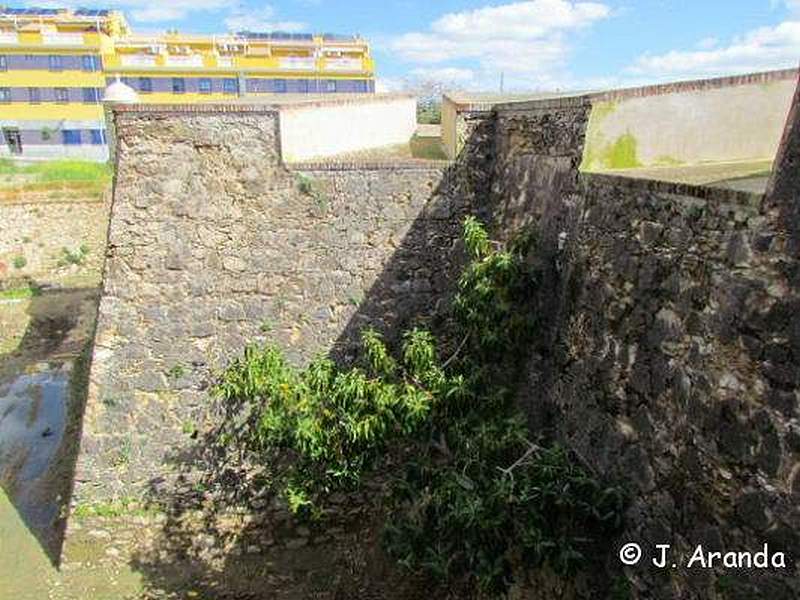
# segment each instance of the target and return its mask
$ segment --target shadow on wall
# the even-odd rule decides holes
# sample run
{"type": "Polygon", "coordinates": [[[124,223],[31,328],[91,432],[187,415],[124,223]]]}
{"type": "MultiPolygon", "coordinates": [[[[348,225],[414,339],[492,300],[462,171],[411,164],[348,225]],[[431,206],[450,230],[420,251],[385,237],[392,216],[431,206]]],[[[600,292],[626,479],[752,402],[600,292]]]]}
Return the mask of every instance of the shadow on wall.
{"type": "MultiPolygon", "coordinates": [[[[179,474],[177,485],[154,479],[148,493],[148,500],[167,515],[151,546],[143,549],[133,560],[133,566],[144,575],[151,592],[180,594],[190,589],[213,598],[384,598],[409,599],[430,597],[430,583],[401,571],[381,551],[380,536],[383,520],[381,499],[387,488],[388,474],[376,474],[363,492],[334,499],[333,509],[320,524],[298,525],[282,502],[264,491],[263,484],[268,481],[270,465],[252,465],[232,448],[219,445],[221,426],[196,434],[194,444],[168,458],[179,474]]],[[[410,222],[401,241],[387,259],[364,297],[351,299],[357,307],[329,350],[329,355],[341,364],[353,360],[362,329],[371,325],[384,333],[390,343],[396,341],[402,331],[421,323],[447,338],[453,337],[447,311],[465,258],[460,240],[463,219],[472,209],[474,190],[459,187],[454,164],[428,192],[428,198],[419,214],[410,222]]],[[[308,169],[302,171],[327,192],[357,198],[357,190],[378,186],[377,180],[405,175],[356,166],[357,175],[352,182],[354,168],[308,169]]],[[[235,407],[222,407],[215,422],[229,424],[243,419],[235,407]]],[[[347,203],[336,203],[340,210],[353,210],[347,203]]]]}
{"type": "MultiPolygon", "coordinates": [[[[29,531],[37,540],[54,566],[59,566],[72,491],[85,402],[89,355],[86,343],[90,343],[97,302],[97,289],[65,289],[33,296],[28,300],[8,304],[5,310],[16,320],[28,319],[28,325],[17,348],[0,357],[0,484],[29,531]]],[[[37,289],[33,281],[30,289],[37,289]]]]}
{"type": "MultiPolygon", "coordinates": [[[[672,534],[688,541],[695,535],[739,549],[765,537],[797,548],[798,516],[786,488],[797,484],[797,431],[787,415],[797,415],[796,268],[780,252],[770,215],[726,201],[740,196],[700,196],[620,185],[613,180],[578,175],[589,107],[586,97],[554,101],[497,114],[497,145],[491,133],[475,128],[463,159],[454,164],[391,251],[381,257],[371,285],[328,347],[337,361],[350,361],[358,332],[368,324],[395,335],[420,319],[448,335],[447,303],[463,260],[457,240],[463,211],[480,212],[504,234],[532,222],[538,233],[535,259],[545,276],[537,304],[548,327],[532,352],[527,385],[519,393],[535,427],[550,426],[559,439],[601,474],[620,475],[630,482],[635,496],[625,535],[652,546],[672,534]],[[769,293],[785,295],[771,316],[746,311],[769,293]],[[789,328],[793,340],[774,343],[769,336],[789,328]],[[780,393],[765,399],[758,391],[774,384],[780,393]],[[765,477],[781,490],[773,494],[763,483],[765,477]],[[706,279],[692,281],[695,271],[706,279]]],[[[326,525],[298,526],[277,499],[258,493],[259,483],[269,480],[269,465],[248,465],[247,458],[216,444],[215,431],[189,431],[192,442],[168,459],[179,475],[177,485],[153,478],[148,497],[168,515],[153,541],[133,561],[154,593],[182,594],[189,588],[220,598],[412,598],[432,595],[429,586],[392,567],[380,552],[378,541],[383,474],[378,474],[360,497],[341,497],[326,525]]],[[[314,268],[337,270],[350,248],[341,238],[372,248],[357,231],[338,221],[309,252],[297,252],[308,231],[292,238],[294,255],[268,259],[298,262],[290,273],[302,290],[298,320],[315,309],[314,268]]],[[[701,578],[685,572],[655,573],[644,570],[626,573],[643,597],[708,598],[718,585],[713,574],[701,578]]],[[[352,211],[356,224],[364,221],[360,205],[389,173],[359,174],[350,194],[355,202],[337,202],[334,211],[352,211]]],[[[742,572],[735,582],[751,597],[766,589],[786,591],[794,582],[780,574],[756,578],[742,572]]],[[[351,189],[344,172],[308,169],[333,194],[351,189]]],[[[295,211],[298,204],[265,194],[260,182],[251,182],[263,196],[245,197],[245,202],[295,211]]],[[[186,143],[180,152],[207,153],[207,166],[231,160],[215,147],[186,143]]],[[[303,332],[318,333],[327,319],[324,306],[319,321],[307,323],[303,332]]],[[[289,174],[280,168],[270,181],[290,188],[289,174]]],[[[465,597],[463,590],[448,590],[439,596],[465,597]]],[[[378,204],[382,212],[396,209],[391,201],[378,204]]],[[[620,568],[610,555],[609,574],[620,568]]],[[[178,345],[165,334],[163,344],[178,345]]],[[[265,272],[273,262],[258,263],[265,272]]]]}

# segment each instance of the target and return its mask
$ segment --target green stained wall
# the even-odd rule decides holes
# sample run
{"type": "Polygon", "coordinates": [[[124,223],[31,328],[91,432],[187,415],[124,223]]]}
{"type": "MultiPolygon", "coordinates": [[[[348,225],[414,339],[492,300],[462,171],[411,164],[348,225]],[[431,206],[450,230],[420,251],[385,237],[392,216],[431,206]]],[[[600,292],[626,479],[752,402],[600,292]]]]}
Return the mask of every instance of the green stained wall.
{"type": "Polygon", "coordinates": [[[619,170],[640,167],[675,166],[725,162],[770,160],[774,157],[796,83],[796,78],[785,78],[767,83],[748,83],[694,90],[678,89],[673,92],[607,100],[595,100],[587,127],[586,141],[581,169],[585,171],[619,170]]]}

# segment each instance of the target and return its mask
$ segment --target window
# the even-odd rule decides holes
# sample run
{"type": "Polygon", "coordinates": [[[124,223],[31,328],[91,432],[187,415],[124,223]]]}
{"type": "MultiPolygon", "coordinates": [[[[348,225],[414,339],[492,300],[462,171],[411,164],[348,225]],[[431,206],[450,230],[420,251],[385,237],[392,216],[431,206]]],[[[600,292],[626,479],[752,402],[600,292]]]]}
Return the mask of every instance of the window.
{"type": "Polygon", "coordinates": [[[142,93],[152,93],[152,79],[148,77],[139,77],[139,91],[142,93]]]}
{"type": "Polygon", "coordinates": [[[324,91],[327,92],[336,92],[336,82],[334,81],[329,80],[325,82],[325,87],[324,91]]]}
{"type": "Polygon", "coordinates": [[[68,103],[69,99],[69,94],[67,88],[54,88],[55,96],[55,101],[59,103],[68,103]]]}
{"type": "Polygon", "coordinates": [[[97,57],[92,55],[85,55],[81,57],[82,69],[84,71],[98,71],[98,64],[97,57]]]}
{"type": "Polygon", "coordinates": [[[185,93],[186,89],[185,84],[185,80],[182,78],[172,78],[172,92],[176,94],[181,94],[185,93]]]}
{"type": "Polygon", "coordinates": [[[273,82],[273,89],[275,92],[282,93],[286,92],[286,81],[282,79],[275,79],[273,82]]]}
{"type": "Polygon", "coordinates": [[[101,145],[105,144],[105,131],[101,129],[94,129],[90,130],[91,134],[91,143],[94,145],[101,145]]]}
{"type": "Polygon", "coordinates": [[[2,55],[0,55],[0,70],[4,71],[8,69],[7,58],[6,56],[2,55]]]}
{"type": "Polygon", "coordinates": [[[59,71],[63,70],[63,60],[62,56],[56,55],[49,55],[48,60],[49,70],[54,71],[59,71]]]}
{"type": "Polygon", "coordinates": [[[212,82],[210,78],[201,78],[199,81],[199,92],[202,94],[210,94],[212,91],[212,82]]]}
{"type": "Polygon", "coordinates": [[[239,89],[238,80],[231,78],[227,78],[223,80],[223,90],[225,94],[239,94],[239,89]]]}
{"type": "Polygon", "coordinates": [[[98,103],[100,100],[100,94],[98,88],[83,88],[83,103],[98,103]]]}
{"type": "Polygon", "coordinates": [[[32,104],[36,104],[41,102],[41,92],[40,88],[30,87],[28,88],[29,102],[32,104]]]}
{"type": "Polygon", "coordinates": [[[62,130],[63,141],[64,145],[81,145],[81,139],[80,130],[62,130]]]}
{"type": "Polygon", "coordinates": [[[10,88],[3,87],[5,88],[0,88],[0,102],[4,103],[8,103],[11,102],[11,92],[10,88]]]}

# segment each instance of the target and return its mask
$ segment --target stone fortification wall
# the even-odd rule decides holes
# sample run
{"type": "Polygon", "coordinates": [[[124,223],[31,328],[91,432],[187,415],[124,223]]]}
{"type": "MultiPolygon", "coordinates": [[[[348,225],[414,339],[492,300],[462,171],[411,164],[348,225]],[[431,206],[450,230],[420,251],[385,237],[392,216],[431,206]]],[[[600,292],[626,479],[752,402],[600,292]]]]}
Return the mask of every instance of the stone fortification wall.
{"type": "Polygon", "coordinates": [[[0,200],[0,212],[3,224],[0,228],[0,287],[17,285],[23,280],[49,284],[59,283],[97,285],[97,275],[102,265],[108,220],[108,195],[95,193],[93,198],[81,199],[80,192],[63,192],[57,191],[53,194],[76,195],[77,199],[55,200],[35,198],[35,194],[29,194],[28,199],[10,200],[0,200]]]}
{"type": "Polygon", "coordinates": [[[341,165],[316,163],[284,168],[279,157],[277,114],[267,109],[216,108],[180,112],[123,110],[115,115],[118,132],[118,165],[103,290],[91,378],[79,479],[92,480],[91,486],[79,486],[78,494],[109,496],[128,494],[165,473],[164,457],[174,453],[207,417],[208,389],[218,372],[249,343],[274,339],[300,364],[316,353],[347,355],[362,327],[370,323],[392,333],[414,318],[429,314],[452,280],[448,268],[464,208],[451,194],[446,164],[417,161],[388,165],[341,165]]]}
{"type": "MultiPolygon", "coordinates": [[[[460,263],[459,226],[466,210],[489,218],[499,239],[527,226],[537,233],[531,260],[541,282],[537,300],[541,334],[530,352],[525,384],[518,392],[534,433],[547,433],[570,448],[591,471],[629,486],[631,499],[623,535],[609,542],[608,570],[583,589],[579,578],[557,584],[561,597],[595,598],[621,574],[615,548],[627,541],[640,542],[649,560],[656,544],[671,544],[680,563],[701,543],[709,551],[770,549],[787,553],[785,570],[656,569],[648,563],[626,569],[627,595],[634,598],[797,598],[800,548],[800,415],[798,411],[800,320],[797,273],[797,123],[787,131],[768,198],[738,192],[579,173],[594,96],[581,96],[499,106],[493,113],[475,112],[462,125],[466,143],[456,164],[408,162],[389,165],[298,164],[289,170],[280,162],[276,114],[268,109],[211,107],[177,112],[136,107],[118,112],[119,165],[80,468],[83,477],[77,494],[127,494],[171,470],[167,461],[187,440],[187,422],[201,421],[208,406],[207,388],[216,372],[249,341],[273,337],[300,363],[319,350],[347,359],[355,335],[367,322],[391,332],[434,314],[450,292],[460,263]]],[[[556,592],[535,584],[524,597],[552,598],[556,592]]]]}
{"type": "MultiPolygon", "coordinates": [[[[543,276],[539,305],[543,332],[529,364],[527,385],[520,391],[520,401],[529,412],[534,430],[546,430],[574,450],[595,472],[627,483],[632,497],[621,542],[636,541],[653,557],[656,544],[671,543],[675,557],[688,560],[697,545],[704,544],[708,551],[759,550],[768,542],[773,550],[787,552],[788,569],[768,571],[657,569],[649,564],[626,569],[634,598],[756,597],[768,588],[774,597],[793,598],[797,595],[800,518],[797,501],[800,466],[798,416],[798,287],[793,279],[797,259],[787,251],[786,227],[774,210],[763,207],[760,195],[578,173],[590,98],[575,98],[500,109],[497,114],[497,154],[493,202],[498,230],[504,235],[526,224],[535,228],[539,245],[532,259],[543,276]],[[723,588],[740,595],[717,596],[723,588]]],[[[620,569],[615,552],[610,553],[609,568],[620,569]]]]}

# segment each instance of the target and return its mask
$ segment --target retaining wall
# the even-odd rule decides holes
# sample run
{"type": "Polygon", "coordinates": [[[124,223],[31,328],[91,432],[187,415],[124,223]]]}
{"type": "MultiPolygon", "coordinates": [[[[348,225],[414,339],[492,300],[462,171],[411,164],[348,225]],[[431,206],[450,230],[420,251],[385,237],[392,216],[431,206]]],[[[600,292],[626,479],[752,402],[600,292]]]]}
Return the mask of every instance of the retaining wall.
{"type": "Polygon", "coordinates": [[[570,448],[591,472],[627,485],[631,499],[622,536],[610,541],[606,571],[545,584],[536,572],[520,592],[534,598],[598,598],[621,579],[616,547],[631,540],[642,544],[649,560],[657,544],[672,544],[676,558],[687,559],[699,544],[710,550],[759,550],[767,542],[773,552],[786,552],[787,568],[767,571],[656,569],[648,562],[624,571],[632,598],[714,598],[724,586],[733,598],[797,598],[800,548],[800,414],[798,410],[800,339],[797,225],[797,123],[786,137],[768,198],[726,190],[579,173],[595,96],[583,96],[499,106],[464,120],[465,146],[456,165],[410,161],[383,165],[306,163],[289,170],[280,161],[276,112],[264,108],[212,107],[175,110],[135,107],[118,110],[119,160],[106,269],[79,472],[78,496],[127,494],[170,474],[169,458],[190,442],[181,423],[203,420],[214,372],[267,330],[299,364],[319,350],[347,359],[356,332],[368,322],[392,332],[419,319],[432,320],[450,293],[460,266],[459,226],[465,212],[475,212],[492,221],[495,237],[504,238],[525,226],[535,229],[537,244],[529,259],[542,284],[536,298],[541,334],[528,352],[526,382],[518,392],[535,434],[546,434],[570,448]]]}
{"type": "MultiPolygon", "coordinates": [[[[645,563],[625,570],[633,598],[712,598],[723,584],[741,597],[757,597],[768,588],[772,597],[797,597],[800,549],[798,388],[800,325],[796,257],[787,251],[786,223],[776,210],[763,207],[761,196],[732,191],[578,173],[592,99],[585,97],[498,109],[493,206],[499,236],[526,225],[535,229],[539,243],[531,259],[541,273],[539,308],[542,329],[528,367],[528,382],[518,395],[535,431],[547,431],[574,451],[594,473],[627,483],[633,499],[619,543],[634,541],[645,549],[645,563]],[[683,567],[699,544],[708,551],[761,550],[764,543],[787,554],[787,569],[694,571],[683,567]],[[657,569],[650,563],[656,544],[670,544],[679,569],[657,569]]],[[[609,572],[621,568],[614,550],[609,552],[609,572]]],[[[596,597],[581,593],[573,581],[568,583],[576,597],[596,597]]]]}
{"type": "Polygon", "coordinates": [[[280,107],[281,148],[283,160],[290,162],[322,158],[339,154],[408,143],[416,131],[416,98],[411,95],[394,95],[363,97],[356,99],[338,99],[327,101],[289,103],[280,107]]]}
{"type": "MultiPolygon", "coordinates": [[[[108,226],[108,196],[82,201],[46,200],[36,201],[0,201],[0,212],[3,224],[0,228],[0,287],[5,281],[10,285],[19,280],[30,279],[40,283],[55,283],[66,278],[74,278],[77,272],[88,273],[89,284],[96,285],[104,257],[105,239],[108,226]],[[77,256],[82,245],[87,251],[79,266],[66,261],[67,251],[77,256]]],[[[69,189],[61,191],[57,190],[51,193],[66,196],[79,193],[69,189]]]]}
{"type": "Polygon", "coordinates": [[[249,343],[273,338],[284,347],[298,365],[320,351],[346,356],[363,326],[371,324],[390,332],[430,313],[453,280],[448,263],[458,259],[453,247],[459,237],[464,203],[452,196],[444,163],[417,161],[387,165],[305,164],[289,170],[280,161],[277,112],[267,109],[237,107],[135,110],[117,110],[118,164],[105,271],[79,469],[88,485],[78,487],[77,496],[116,496],[143,489],[155,477],[169,477],[163,459],[191,440],[186,434],[187,423],[203,424],[209,404],[207,390],[220,370],[249,343]]]}

